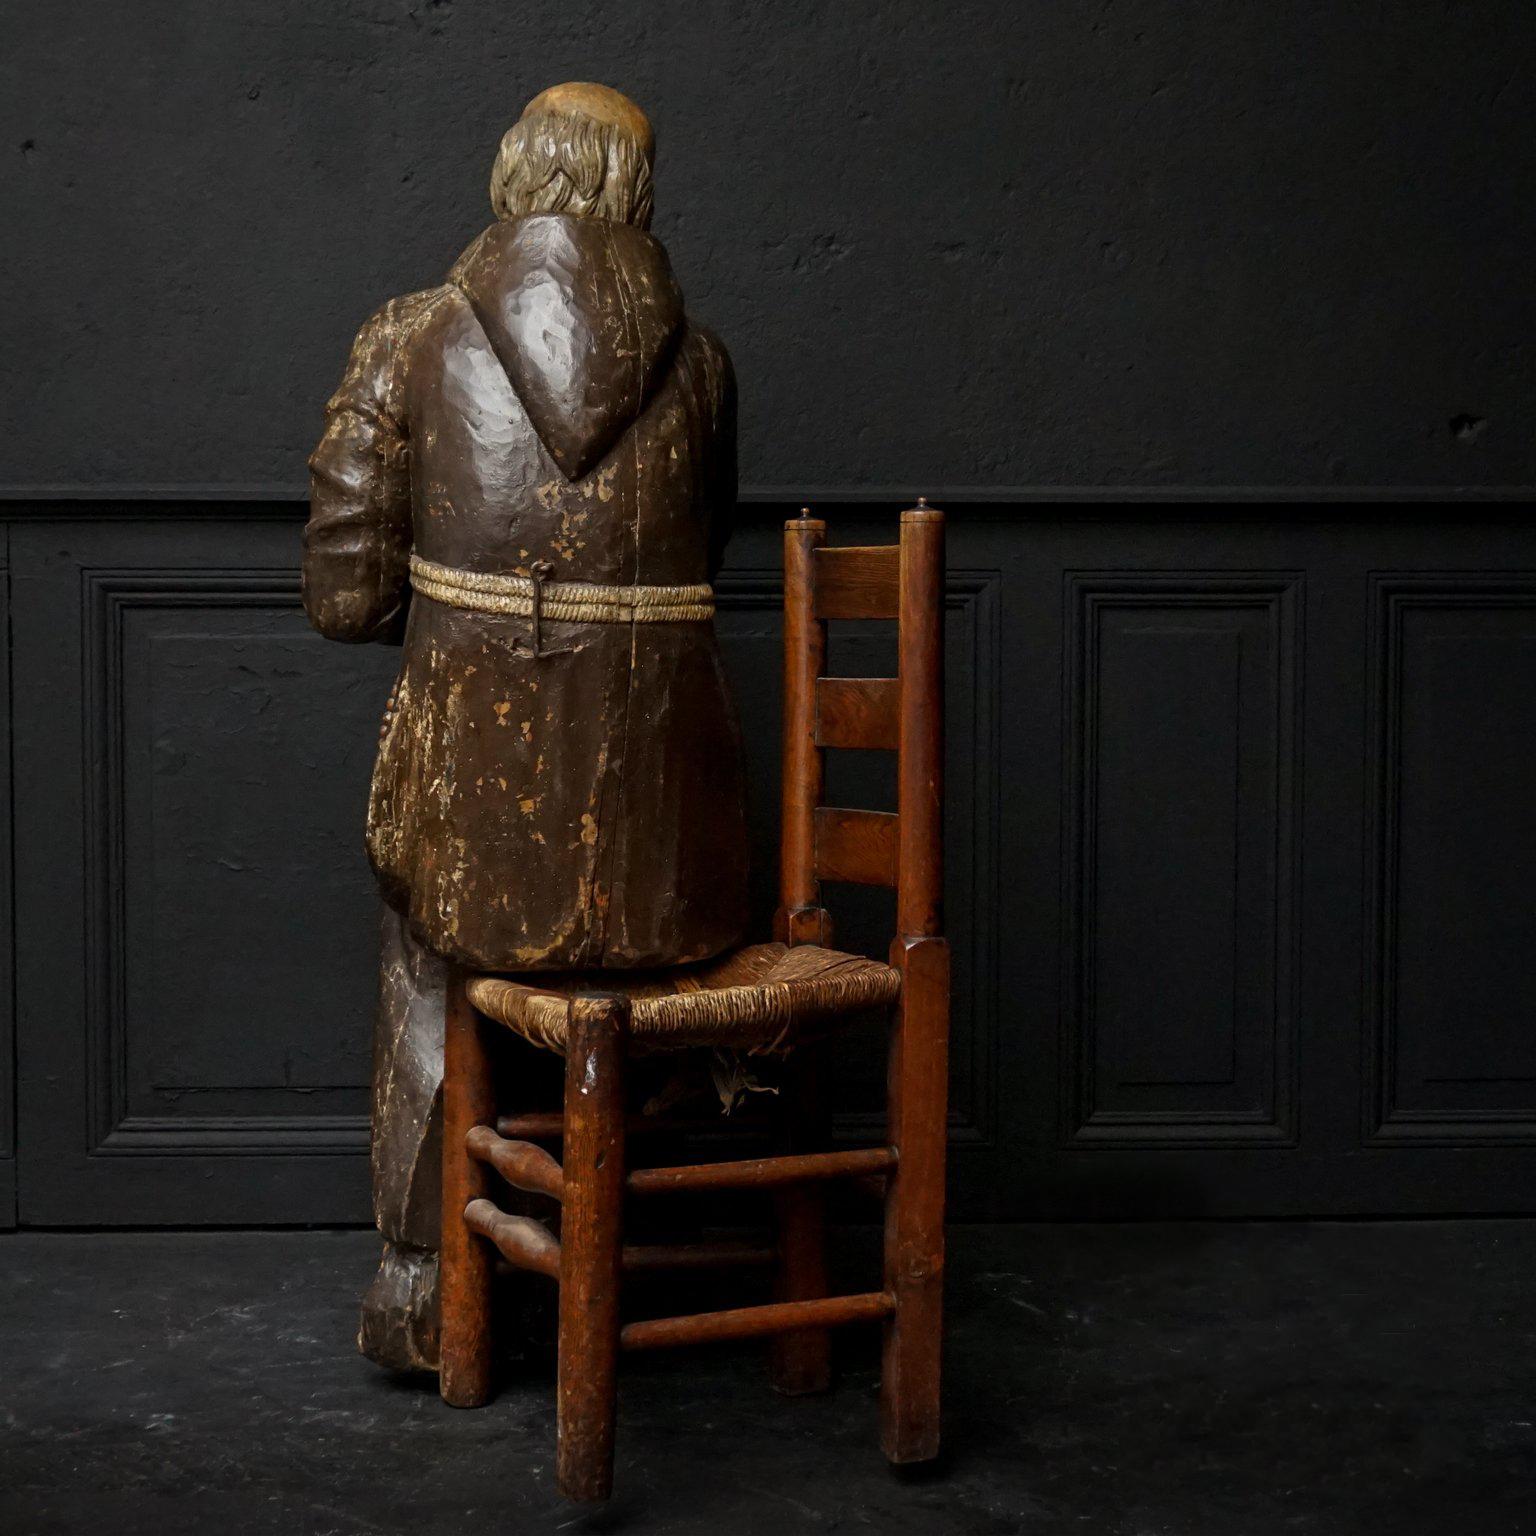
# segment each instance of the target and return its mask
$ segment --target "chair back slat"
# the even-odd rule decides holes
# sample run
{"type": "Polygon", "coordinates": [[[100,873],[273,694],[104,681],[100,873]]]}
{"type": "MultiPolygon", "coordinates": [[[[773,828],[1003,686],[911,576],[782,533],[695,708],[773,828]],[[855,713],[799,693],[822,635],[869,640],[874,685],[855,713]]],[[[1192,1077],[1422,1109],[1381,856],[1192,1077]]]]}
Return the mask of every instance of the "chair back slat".
{"type": "Polygon", "coordinates": [[[818,547],[813,558],[815,612],[820,619],[893,619],[899,617],[899,545],[818,547]]]}
{"type": "Polygon", "coordinates": [[[867,885],[894,887],[898,885],[898,816],[892,813],[821,806],[815,812],[815,867],[819,879],[867,885]]]}
{"type": "Polygon", "coordinates": [[[823,748],[897,751],[899,740],[899,679],[821,677],[816,684],[816,744],[823,748]]]}

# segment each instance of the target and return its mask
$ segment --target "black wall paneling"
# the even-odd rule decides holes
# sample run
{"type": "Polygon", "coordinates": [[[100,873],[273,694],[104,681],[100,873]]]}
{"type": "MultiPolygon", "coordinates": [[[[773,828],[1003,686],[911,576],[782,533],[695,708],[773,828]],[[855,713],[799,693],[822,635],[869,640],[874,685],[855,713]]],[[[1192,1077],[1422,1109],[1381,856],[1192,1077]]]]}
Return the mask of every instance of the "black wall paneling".
{"type": "Polygon", "coordinates": [[[18,947],[24,1221],[227,1222],[358,1219],[366,1214],[367,1092],[372,979],[360,958],[373,938],[372,880],[359,862],[358,819],[392,655],[331,647],[310,631],[299,607],[292,526],[260,521],[123,522],[39,523],[18,528],[17,717],[28,721],[17,754],[18,947]]]}
{"type": "MultiPolygon", "coordinates": [[[[1415,517],[1048,515],[962,505],[950,509],[947,904],[957,948],[952,1124],[954,1211],[962,1219],[1516,1211],[1536,1209],[1536,1061],[1531,1044],[1536,818],[1528,788],[1536,738],[1536,535],[1522,517],[1415,517]]],[[[395,652],[327,644],[307,630],[296,597],[300,505],[75,507],[17,509],[9,526],[14,777],[18,1152],[19,1219],[32,1224],[366,1221],[366,1082],[373,990],[375,896],[360,843],[366,785],[395,652]]],[[[720,583],[720,635],[747,732],[759,921],[773,906],[778,706],[780,505],[746,511],[720,583]]],[[[867,1027],[834,1052],[840,1138],[878,1135],[879,1029],[867,1027]]],[[[894,785],[881,754],[833,753],[830,789],[844,803],[889,807],[894,785]]],[[[886,892],[831,890],[844,941],[879,953],[892,920],[886,892]]],[[[890,636],[835,626],[832,665],[849,673],[888,671],[890,636]]],[[[895,507],[826,506],[835,539],[854,543],[893,536],[895,507]]]]}
{"type": "Polygon", "coordinates": [[[11,1226],[16,1221],[17,1193],[15,1058],[12,870],[11,759],[10,637],[9,528],[0,530],[0,636],[4,637],[0,650],[0,1228],[11,1226]]]}
{"type": "Polygon", "coordinates": [[[1047,707],[1030,718],[1046,744],[1004,739],[1023,794],[1044,802],[1020,818],[1005,857],[1043,904],[1054,879],[1061,896],[1055,921],[1029,937],[1016,1018],[1031,1039],[1019,1048],[1004,1027],[1000,1048],[1054,1074],[1054,1088],[1026,1080],[1002,1115],[1029,1184],[1020,1207],[1057,1216],[1414,1214],[1532,1210],[1530,1001],[1536,936],[1527,892],[1536,873],[1536,826],[1526,790],[1536,737],[1532,588],[1536,538],[1523,520],[1468,522],[1395,512],[1389,516],[1110,520],[1019,528],[1020,561],[1007,563],[1009,610],[1033,603],[1041,611],[1004,629],[1033,652],[1035,685],[1060,693],[1059,733],[1047,707]]]}
{"type": "Polygon", "coordinates": [[[1378,574],[1371,580],[1368,682],[1371,711],[1367,893],[1367,1136],[1369,1143],[1536,1143],[1536,898],[1536,795],[1532,794],[1536,710],[1536,572],[1378,574]]]}
{"type": "Polygon", "coordinates": [[[1072,575],[1067,580],[1068,858],[1065,902],[1070,974],[1063,1019],[1068,1066],[1063,1120],[1074,1142],[1182,1144],[1294,1140],[1297,809],[1300,781],[1297,748],[1299,575],[1072,575]]]}

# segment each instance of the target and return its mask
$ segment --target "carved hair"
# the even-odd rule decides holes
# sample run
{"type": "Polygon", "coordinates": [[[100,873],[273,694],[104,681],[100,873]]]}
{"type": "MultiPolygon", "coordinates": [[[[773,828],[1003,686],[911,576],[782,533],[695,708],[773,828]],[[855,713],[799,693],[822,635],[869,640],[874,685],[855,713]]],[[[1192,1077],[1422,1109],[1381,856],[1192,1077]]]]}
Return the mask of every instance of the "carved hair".
{"type": "Polygon", "coordinates": [[[491,202],[498,219],[537,213],[563,213],[607,219],[647,229],[652,216],[652,170],[645,148],[635,136],[621,128],[582,114],[555,111],[529,114],[508,130],[501,143],[490,179],[491,202]]]}

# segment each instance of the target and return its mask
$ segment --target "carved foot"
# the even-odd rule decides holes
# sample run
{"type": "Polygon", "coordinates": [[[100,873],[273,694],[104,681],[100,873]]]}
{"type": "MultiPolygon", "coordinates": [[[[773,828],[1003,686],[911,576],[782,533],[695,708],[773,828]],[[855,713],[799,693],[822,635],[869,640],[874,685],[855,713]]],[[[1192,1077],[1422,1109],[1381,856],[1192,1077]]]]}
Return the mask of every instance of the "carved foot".
{"type": "Polygon", "coordinates": [[[439,1369],[438,1288],[438,1261],[437,1254],[386,1243],[380,1267],[363,1300],[358,1338],[361,1354],[388,1370],[434,1372],[439,1369]]]}

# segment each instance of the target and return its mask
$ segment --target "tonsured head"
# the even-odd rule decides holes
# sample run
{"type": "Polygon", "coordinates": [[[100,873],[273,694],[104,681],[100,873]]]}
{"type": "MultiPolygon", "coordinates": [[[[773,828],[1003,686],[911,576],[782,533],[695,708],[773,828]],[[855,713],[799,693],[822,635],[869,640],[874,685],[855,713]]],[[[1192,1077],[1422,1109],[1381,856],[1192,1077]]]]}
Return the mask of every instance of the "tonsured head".
{"type": "Polygon", "coordinates": [[[535,96],[501,142],[490,180],[491,205],[500,220],[536,213],[559,213],[600,218],[647,228],[651,219],[654,136],[649,120],[635,103],[617,91],[598,83],[572,82],[551,87],[535,96]]]}

